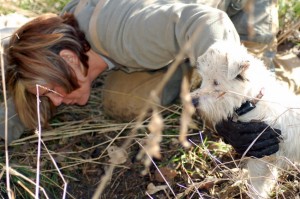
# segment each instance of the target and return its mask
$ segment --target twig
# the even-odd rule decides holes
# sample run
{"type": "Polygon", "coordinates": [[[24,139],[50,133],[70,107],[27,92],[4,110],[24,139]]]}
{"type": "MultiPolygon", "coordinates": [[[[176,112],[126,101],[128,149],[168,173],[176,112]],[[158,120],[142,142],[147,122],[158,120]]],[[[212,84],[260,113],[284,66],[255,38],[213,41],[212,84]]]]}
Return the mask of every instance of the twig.
{"type": "Polygon", "coordinates": [[[44,189],[44,188],[38,185],[33,181],[29,178],[23,175],[15,170],[11,168],[9,168],[9,171],[12,175],[20,177],[30,183],[34,185],[40,189],[41,189],[47,199],[49,199],[49,198],[44,189]]]}
{"type": "Polygon", "coordinates": [[[31,192],[22,182],[18,180],[17,183],[25,190],[33,197],[35,197],[34,193],[31,192]]]}
{"type": "Polygon", "coordinates": [[[281,44],[286,38],[287,36],[291,34],[294,30],[296,30],[300,28],[300,21],[299,21],[293,25],[284,33],[278,37],[278,40],[277,45],[281,44]]]}
{"type": "Polygon", "coordinates": [[[37,157],[37,161],[36,178],[36,183],[35,198],[39,199],[39,186],[38,188],[40,181],[40,166],[41,148],[41,132],[40,115],[40,108],[39,103],[40,105],[39,92],[39,85],[36,85],[36,90],[37,96],[36,94],[37,103],[37,107],[38,125],[38,130],[36,130],[36,132],[38,136],[38,142],[37,157]]]}
{"type": "Polygon", "coordinates": [[[53,90],[47,88],[43,86],[37,84],[36,86],[36,90],[37,96],[36,94],[37,100],[37,106],[38,124],[38,129],[36,132],[38,135],[38,145],[37,160],[36,183],[36,187],[35,198],[39,198],[39,189],[40,173],[40,166],[41,148],[41,143],[42,143],[51,159],[55,167],[64,183],[64,186],[63,199],[65,199],[67,190],[67,183],[64,178],[54,159],[50,153],[48,149],[45,144],[41,138],[41,129],[40,112],[40,108],[39,103],[40,105],[39,92],[39,88],[42,88],[50,91],[61,96],[62,95],[53,90]]]}
{"type": "MultiPolygon", "coordinates": [[[[5,154],[6,168],[10,168],[9,167],[9,162],[8,145],[8,141],[7,143],[8,135],[8,115],[7,98],[6,91],[5,74],[4,63],[3,50],[2,43],[1,41],[0,48],[1,70],[2,80],[3,96],[4,100],[5,112],[5,154]]],[[[12,197],[11,193],[10,180],[9,170],[7,169],[6,170],[6,182],[8,195],[9,199],[13,198],[12,197]]],[[[1,31],[0,33],[0,38],[1,36],[1,31]]]]}

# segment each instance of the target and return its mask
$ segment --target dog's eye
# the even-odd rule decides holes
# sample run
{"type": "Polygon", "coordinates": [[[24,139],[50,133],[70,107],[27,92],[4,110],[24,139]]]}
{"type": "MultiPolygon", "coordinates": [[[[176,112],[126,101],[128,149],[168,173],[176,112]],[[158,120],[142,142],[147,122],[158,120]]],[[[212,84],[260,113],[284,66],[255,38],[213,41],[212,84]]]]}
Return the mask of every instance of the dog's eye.
{"type": "Polygon", "coordinates": [[[215,80],[214,79],[213,84],[216,86],[220,85],[219,81],[215,80]]]}
{"type": "Polygon", "coordinates": [[[238,75],[237,75],[235,79],[242,81],[245,81],[245,78],[240,74],[238,75]]]}

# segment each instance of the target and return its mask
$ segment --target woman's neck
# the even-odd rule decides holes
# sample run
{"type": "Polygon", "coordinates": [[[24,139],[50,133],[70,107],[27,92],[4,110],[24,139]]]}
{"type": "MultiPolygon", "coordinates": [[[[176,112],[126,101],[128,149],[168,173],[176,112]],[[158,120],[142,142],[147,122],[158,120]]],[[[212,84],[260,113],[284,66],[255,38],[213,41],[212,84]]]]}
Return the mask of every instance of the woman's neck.
{"type": "Polygon", "coordinates": [[[106,62],[101,58],[101,56],[91,49],[91,50],[88,51],[87,54],[89,58],[88,63],[89,67],[87,76],[88,76],[91,82],[95,80],[102,72],[106,70],[108,66],[106,62]]]}

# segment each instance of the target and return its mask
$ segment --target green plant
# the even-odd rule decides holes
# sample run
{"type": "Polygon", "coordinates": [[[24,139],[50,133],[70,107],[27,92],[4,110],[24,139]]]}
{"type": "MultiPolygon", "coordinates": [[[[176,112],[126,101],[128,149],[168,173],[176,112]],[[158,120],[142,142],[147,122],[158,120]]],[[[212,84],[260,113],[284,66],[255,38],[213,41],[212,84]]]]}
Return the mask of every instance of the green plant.
{"type": "Polygon", "coordinates": [[[293,35],[293,33],[299,34],[300,24],[300,2],[297,0],[279,0],[278,4],[279,10],[278,9],[279,23],[279,30],[278,43],[281,43],[286,40],[292,40],[293,43],[298,44],[300,43],[299,38],[298,36],[298,38],[294,36],[290,37],[290,35],[293,35]]]}
{"type": "Polygon", "coordinates": [[[279,13],[278,11],[279,19],[279,24],[281,28],[283,28],[287,25],[298,21],[300,16],[300,2],[297,0],[279,0],[278,4],[279,6],[279,13]]]}

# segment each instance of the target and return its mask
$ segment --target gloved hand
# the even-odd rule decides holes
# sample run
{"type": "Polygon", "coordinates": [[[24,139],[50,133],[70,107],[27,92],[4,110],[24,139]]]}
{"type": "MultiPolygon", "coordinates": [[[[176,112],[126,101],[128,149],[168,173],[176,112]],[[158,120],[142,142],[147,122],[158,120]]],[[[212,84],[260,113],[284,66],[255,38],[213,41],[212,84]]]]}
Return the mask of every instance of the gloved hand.
{"type": "MultiPolygon", "coordinates": [[[[15,140],[19,138],[21,136],[25,129],[24,125],[21,122],[17,114],[16,113],[14,105],[12,98],[9,98],[7,102],[8,110],[8,140],[7,138],[8,143],[10,143],[15,140]]],[[[4,102],[0,107],[0,137],[4,139],[5,139],[5,111],[4,102]]]]}
{"type": "Polygon", "coordinates": [[[234,122],[230,120],[225,121],[225,120],[216,125],[216,130],[220,136],[224,137],[225,142],[233,146],[237,153],[243,155],[244,153],[261,132],[264,131],[248,151],[246,156],[251,156],[259,158],[270,155],[277,152],[279,150],[279,146],[281,131],[277,129],[273,129],[269,127],[266,123],[260,122],[234,122]]]}

